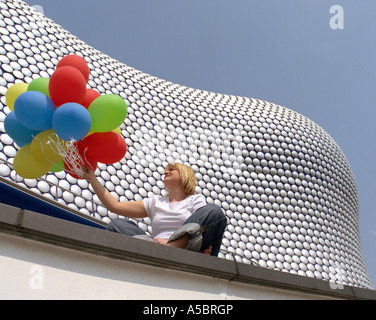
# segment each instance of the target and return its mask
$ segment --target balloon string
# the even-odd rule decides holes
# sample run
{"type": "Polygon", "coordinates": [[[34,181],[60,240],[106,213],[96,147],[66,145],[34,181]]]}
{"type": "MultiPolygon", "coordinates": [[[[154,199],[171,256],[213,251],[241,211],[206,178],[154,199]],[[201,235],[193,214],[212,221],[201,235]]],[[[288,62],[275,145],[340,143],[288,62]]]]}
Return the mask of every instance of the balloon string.
{"type": "MultiPolygon", "coordinates": [[[[46,155],[42,141],[36,136],[32,135],[33,139],[36,139],[40,144],[40,145],[42,152],[43,155],[46,155]]],[[[52,165],[56,165],[58,167],[62,169],[65,169],[63,168],[62,168],[56,163],[49,158],[47,157],[44,158],[49,161],[52,165]]],[[[52,141],[50,140],[46,142],[48,143],[46,144],[48,144],[52,141]]],[[[49,136],[47,137],[51,139],[51,137],[49,136]]],[[[53,151],[56,153],[54,149],[53,151]]]]}
{"type": "Polygon", "coordinates": [[[65,162],[69,163],[71,169],[76,173],[78,177],[83,177],[84,173],[82,169],[82,165],[83,161],[76,147],[74,138],[67,142],[62,140],[55,134],[54,135],[58,139],[53,139],[49,135],[50,140],[46,143],[50,144],[52,150],[63,157],[65,162]]]}
{"type": "Polygon", "coordinates": [[[95,169],[91,164],[86,157],[86,153],[88,149],[88,148],[87,146],[84,150],[83,154],[85,161],[86,162],[82,162],[86,164],[90,167],[90,168],[94,170],[95,169]]]}
{"type": "MultiPolygon", "coordinates": [[[[86,153],[88,149],[87,146],[84,150],[83,155],[84,161],[82,158],[76,146],[76,140],[72,139],[68,142],[63,140],[58,137],[56,133],[55,133],[47,137],[50,139],[45,143],[49,145],[53,152],[60,155],[64,160],[66,162],[70,165],[70,169],[76,173],[78,177],[83,178],[84,172],[82,169],[82,164],[84,163],[88,164],[89,167],[94,170],[94,169],[86,157],[86,153]]],[[[42,142],[39,138],[35,136],[35,138],[39,141],[41,149],[43,154],[45,154],[44,147],[42,142]]],[[[52,160],[46,157],[47,160],[59,168],[64,170],[65,168],[52,161],[52,160]]]]}

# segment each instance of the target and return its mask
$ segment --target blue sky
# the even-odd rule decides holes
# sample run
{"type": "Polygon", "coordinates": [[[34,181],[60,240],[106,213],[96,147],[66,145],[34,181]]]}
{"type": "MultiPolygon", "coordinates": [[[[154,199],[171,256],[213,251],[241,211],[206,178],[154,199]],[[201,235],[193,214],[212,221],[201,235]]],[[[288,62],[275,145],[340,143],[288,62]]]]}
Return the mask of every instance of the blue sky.
{"type": "Polygon", "coordinates": [[[215,92],[250,97],[265,100],[288,107],[312,119],[329,133],[341,148],[350,162],[357,183],[360,205],[360,228],[363,253],[372,281],[376,286],[376,216],[374,200],[376,193],[375,159],[376,115],[376,39],[374,35],[376,4],[375,0],[282,0],[234,0],[126,0],[122,1],[46,0],[28,0],[28,5],[40,5],[47,16],[93,47],[130,66],[163,79],[186,86],[215,92]],[[335,5],[341,5],[344,11],[344,29],[331,29],[329,24],[331,17],[330,8],[335,5]]]}

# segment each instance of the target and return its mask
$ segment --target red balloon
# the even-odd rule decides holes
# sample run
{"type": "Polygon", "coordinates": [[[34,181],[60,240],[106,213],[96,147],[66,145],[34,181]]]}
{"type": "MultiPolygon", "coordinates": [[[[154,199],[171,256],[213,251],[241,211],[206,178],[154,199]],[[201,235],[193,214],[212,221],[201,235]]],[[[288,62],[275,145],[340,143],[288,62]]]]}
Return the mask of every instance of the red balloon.
{"type": "Polygon", "coordinates": [[[80,103],[87,109],[88,109],[92,101],[93,101],[98,97],[100,96],[100,93],[92,89],[86,89],[86,92],[84,100],[80,103]]]}
{"type": "Polygon", "coordinates": [[[70,102],[80,103],[85,98],[86,90],[86,82],[84,77],[81,72],[77,69],[71,66],[63,66],[56,69],[52,75],[49,82],[49,91],[51,98],[54,103],[56,107],[58,107],[63,104],[70,102]]]}
{"type": "Polygon", "coordinates": [[[97,161],[91,158],[87,154],[84,149],[81,141],[78,141],[74,143],[76,147],[80,156],[80,158],[76,156],[74,158],[72,155],[73,151],[69,151],[67,156],[64,159],[64,165],[65,171],[73,177],[77,179],[83,179],[82,177],[78,176],[76,172],[74,171],[73,167],[81,168],[83,164],[84,165],[88,166],[87,167],[91,168],[95,171],[97,167],[97,161]]]}
{"type": "Polygon", "coordinates": [[[65,66],[70,66],[74,67],[80,71],[84,77],[86,82],[88,81],[90,72],[87,64],[85,60],[81,57],[77,55],[67,55],[62,58],[58,63],[56,68],[59,68],[65,66]]]}
{"type": "Polygon", "coordinates": [[[90,158],[94,159],[99,162],[106,164],[110,164],[115,163],[119,161],[123,158],[125,154],[127,149],[125,141],[120,135],[114,132],[110,131],[108,132],[97,132],[90,135],[83,139],[82,142],[83,148],[86,149],[86,153],[90,158]]]}

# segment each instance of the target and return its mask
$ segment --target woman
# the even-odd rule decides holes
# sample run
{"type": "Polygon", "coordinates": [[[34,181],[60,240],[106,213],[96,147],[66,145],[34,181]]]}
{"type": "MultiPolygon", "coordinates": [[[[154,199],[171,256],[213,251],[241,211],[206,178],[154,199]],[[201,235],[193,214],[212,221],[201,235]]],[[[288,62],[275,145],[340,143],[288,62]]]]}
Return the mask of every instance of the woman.
{"type": "MultiPolygon", "coordinates": [[[[104,188],[95,175],[92,169],[84,167],[84,178],[89,181],[98,197],[106,208],[112,212],[130,218],[141,218],[150,217],[154,241],[165,245],[197,251],[216,256],[218,255],[227,220],[221,209],[215,205],[206,203],[204,196],[195,193],[196,179],[193,169],[180,163],[167,165],[165,171],[164,184],[168,192],[168,197],[156,196],[138,201],[130,201],[120,202],[104,188]]],[[[124,234],[130,236],[145,237],[146,233],[130,220],[117,218],[109,223],[107,230],[124,234]]]]}

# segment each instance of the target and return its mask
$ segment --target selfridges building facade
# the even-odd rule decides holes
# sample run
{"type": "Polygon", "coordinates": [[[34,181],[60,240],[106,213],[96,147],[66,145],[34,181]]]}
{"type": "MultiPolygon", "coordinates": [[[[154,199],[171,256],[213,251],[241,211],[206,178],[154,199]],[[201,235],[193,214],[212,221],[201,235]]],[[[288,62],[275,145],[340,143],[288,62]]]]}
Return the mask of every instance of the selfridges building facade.
{"type": "MultiPolygon", "coordinates": [[[[103,94],[113,93],[122,97],[128,104],[128,115],[121,127],[121,133],[128,147],[127,155],[120,162],[110,165],[99,164],[97,174],[108,190],[120,200],[138,200],[164,191],[162,177],[166,163],[176,161],[188,164],[196,171],[198,180],[197,192],[203,193],[209,203],[220,205],[227,215],[229,223],[225,232],[219,257],[262,267],[357,287],[373,288],[362,257],[358,222],[359,214],[357,191],[351,168],[340,148],[326,132],[311,120],[287,108],[261,100],[215,93],[190,88],[169,82],[135,69],[111,58],[83,42],[33,8],[20,1],[1,1],[0,6],[0,117],[2,121],[10,111],[5,103],[5,92],[13,83],[29,82],[38,77],[50,78],[60,58],[70,53],[84,57],[90,69],[89,87],[103,94]]],[[[49,173],[39,179],[22,179],[13,169],[12,162],[18,148],[0,125],[1,176],[21,186],[106,223],[117,216],[103,208],[85,180],[77,180],[63,172],[49,173]]],[[[145,230],[151,231],[150,220],[136,221],[145,230]]]]}

